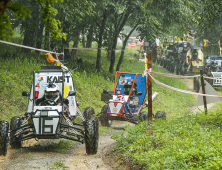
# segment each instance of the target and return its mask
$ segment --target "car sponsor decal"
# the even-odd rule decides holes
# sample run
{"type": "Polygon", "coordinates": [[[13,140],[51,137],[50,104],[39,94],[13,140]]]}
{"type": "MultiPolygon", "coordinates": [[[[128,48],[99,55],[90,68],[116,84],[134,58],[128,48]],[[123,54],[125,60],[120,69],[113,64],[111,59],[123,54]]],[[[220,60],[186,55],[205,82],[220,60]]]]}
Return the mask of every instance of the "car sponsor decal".
{"type": "Polygon", "coordinates": [[[45,87],[49,84],[42,84],[42,87],[45,87]]]}
{"type": "MultiPolygon", "coordinates": [[[[62,83],[63,81],[63,76],[47,76],[47,84],[50,80],[51,81],[55,83],[62,83]]],[[[70,83],[69,82],[69,80],[70,76],[64,76],[64,82],[70,83]]]]}
{"type": "Polygon", "coordinates": [[[38,80],[40,83],[43,79],[43,77],[40,77],[38,80]]]}

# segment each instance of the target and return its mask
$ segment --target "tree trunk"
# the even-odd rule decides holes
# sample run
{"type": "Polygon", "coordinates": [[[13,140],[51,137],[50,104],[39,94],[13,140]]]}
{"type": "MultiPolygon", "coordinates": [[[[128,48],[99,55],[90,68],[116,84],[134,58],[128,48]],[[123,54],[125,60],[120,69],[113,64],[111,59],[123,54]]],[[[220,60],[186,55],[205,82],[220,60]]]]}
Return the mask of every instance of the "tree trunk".
{"type": "Polygon", "coordinates": [[[98,49],[97,53],[96,68],[98,72],[100,72],[101,64],[101,60],[100,62],[101,58],[101,54],[102,42],[102,38],[104,30],[105,29],[100,29],[99,39],[98,44],[98,49]]]}
{"type": "Polygon", "coordinates": [[[116,49],[118,34],[116,37],[116,34],[113,40],[113,45],[111,51],[111,59],[109,71],[111,73],[113,73],[114,69],[115,59],[115,49],[116,49]]]}
{"type": "Polygon", "coordinates": [[[92,44],[93,34],[93,25],[91,25],[89,31],[88,35],[87,36],[86,48],[91,48],[92,44]]]}
{"type": "MultiPolygon", "coordinates": [[[[62,42],[63,48],[69,48],[69,43],[70,39],[68,35],[65,41],[65,39],[62,39],[62,42]]],[[[71,59],[71,57],[69,49],[64,49],[64,58],[67,59],[71,59]]],[[[65,25],[63,31],[67,33],[69,31],[70,23],[67,21],[65,21],[64,24],[65,25]]]]}
{"type": "Polygon", "coordinates": [[[108,46],[107,53],[107,60],[110,61],[111,59],[111,49],[112,51],[111,46],[108,46]]]}
{"type": "Polygon", "coordinates": [[[44,48],[45,50],[49,50],[49,45],[50,47],[49,40],[49,32],[47,31],[45,31],[45,35],[44,48]]]}
{"type": "MultiPolygon", "coordinates": [[[[34,43],[36,38],[36,29],[33,29],[33,27],[29,25],[27,25],[24,33],[23,45],[27,46],[34,47],[34,43]]],[[[29,49],[24,48],[23,51],[24,52],[29,53],[32,51],[29,49]]],[[[28,20],[27,22],[29,22],[28,20]]]]}
{"type": "Polygon", "coordinates": [[[112,32],[112,27],[111,25],[109,32],[108,45],[107,56],[107,60],[110,61],[111,59],[112,43],[112,34],[113,30],[112,32]]]}
{"type": "Polygon", "coordinates": [[[121,53],[120,57],[118,61],[117,68],[116,66],[116,71],[119,71],[120,69],[121,64],[124,57],[124,55],[126,44],[130,36],[136,28],[138,25],[139,24],[135,25],[134,27],[126,37],[124,40],[121,53]]]}
{"type": "MultiPolygon", "coordinates": [[[[71,57],[69,49],[64,49],[64,58],[67,59],[71,59],[71,57]]],[[[69,42],[68,37],[66,40],[62,39],[62,43],[64,48],[69,48],[69,42]]]]}
{"type": "Polygon", "coordinates": [[[86,45],[85,44],[85,39],[84,28],[82,31],[82,45],[84,49],[86,45]]]}
{"type": "MultiPolygon", "coordinates": [[[[23,45],[32,47],[36,47],[37,36],[38,32],[38,28],[40,19],[39,15],[36,15],[38,11],[34,10],[33,12],[32,10],[32,19],[31,19],[28,17],[26,17],[26,20],[22,21],[22,27],[24,31],[24,34],[23,45]]],[[[32,51],[29,49],[25,49],[24,47],[23,51],[26,52],[30,53],[32,51]]],[[[34,3],[33,5],[35,5],[34,3]]]]}
{"type": "MultiPolygon", "coordinates": [[[[43,36],[44,23],[42,22],[41,21],[40,26],[38,30],[38,36],[36,46],[36,48],[41,49],[42,42],[43,36]]],[[[35,51],[35,52],[39,54],[39,51],[35,51]]]]}
{"type": "MultiPolygon", "coordinates": [[[[77,49],[73,49],[71,54],[74,59],[78,58],[77,57],[77,51],[78,53],[77,49]]],[[[78,40],[74,41],[73,48],[78,48],[78,41],[80,40],[76,41],[78,40]]]]}
{"type": "Polygon", "coordinates": [[[0,17],[8,7],[9,5],[11,0],[0,0],[0,17]]]}
{"type": "MultiPolygon", "coordinates": [[[[75,33],[78,34],[74,37],[76,37],[73,44],[73,48],[78,48],[79,39],[80,33],[81,32],[75,33]]],[[[77,49],[72,49],[71,55],[73,59],[76,59],[77,57],[77,49]]]]}
{"type": "Polygon", "coordinates": [[[129,12],[126,12],[126,13],[119,18],[119,19],[119,21],[118,21],[118,14],[116,12],[115,17],[114,31],[113,40],[113,44],[111,54],[111,59],[109,71],[111,73],[113,73],[114,69],[115,59],[115,51],[117,43],[117,40],[120,32],[123,28],[129,16],[129,12]],[[120,21],[119,23],[120,20],[121,22],[120,21]]]}
{"type": "Polygon", "coordinates": [[[103,16],[102,25],[99,27],[100,29],[99,37],[98,46],[97,58],[96,63],[96,69],[99,73],[100,72],[101,64],[101,53],[102,43],[103,35],[105,27],[105,25],[108,15],[109,15],[107,10],[105,10],[103,14],[103,16]]]}
{"type": "MultiPolygon", "coordinates": [[[[31,43],[31,38],[33,34],[32,33],[29,29],[26,29],[24,34],[23,45],[28,46],[32,46],[31,43]]],[[[23,48],[23,50],[22,51],[26,53],[31,53],[31,49],[23,48]]]]}

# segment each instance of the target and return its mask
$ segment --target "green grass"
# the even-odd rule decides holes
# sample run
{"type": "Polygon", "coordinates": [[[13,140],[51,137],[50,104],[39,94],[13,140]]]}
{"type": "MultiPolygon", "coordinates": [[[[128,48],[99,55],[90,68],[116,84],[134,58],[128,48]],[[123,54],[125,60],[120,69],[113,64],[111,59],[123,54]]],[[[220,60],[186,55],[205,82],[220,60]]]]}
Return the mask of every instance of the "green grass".
{"type": "Polygon", "coordinates": [[[59,162],[54,162],[53,167],[52,165],[52,169],[65,169],[70,168],[64,164],[65,163],[59,162]]]}
{"type": "MultiPolygon", "coordinates": [[[[16,54],[16,58],[8,58],[4,60],[0,57],[0,72],[1,70],[0,79],[0,101],[1,115],[0,120],[10,120],[11,117],[16,116],[21,116],[26,112],[28,99],[21,95],[22,91],[30,91],[31,84],[34,70],[40,70],[41,65],[55,65],[52,63],[47,63],[46,57],[42,54],[38,56],[36,53],[26,54],[22,53],[20,48],[3,44],[1,47],[3,49],[3,53],[8,52],[16,54]],[[8,50],[10,46],[10,51],[8,50]]],[[[100,113],[102,106],[106,104],[100,100],[102,89],[113,90],[115,72],[114,74],[109,73],[109,66],[110,62],[106,59],[106,52],[102,49],[101,68],[101,72],[96,71],[95,67],[97,52],[96,50],[78,50],[78,58],[81,58],[83,62],[78,65],[72,60],[68,61],[67,67],[71,69],[75,68],[79,66],[76,70],[72,71],[74,84],[77,95],[77,99],[83,112],[86,107],[92,106],[95,110],[96,114],[100,113]]],[[[174,117],[178,115],[184,115],[189,113],[189,107],[194,104],[194,97],[190,95],[175,92],[157,85],[153,82],[153,93],[158,91],[159,95],[153,103],[153,108],[154,112],[161,110],[165,111],[169,117],[174,117]]],[[[119,71],[127,72],[142,73],[144,72],[144,62],[138,60],[133,57],[133,54],[137,52],[136,49],[131,49],[127,47],[125,52],[126,53],[119,71]]],[[[178,88],[187,89],[182,81],[178,79],[156,75],[152,75],[160,81],[178,88]]],[[[153,70],[163,72],[157,66],[153,65],[153,70]]],[[[118,61],[120,53],[116,53],[116,59],[115,68],[118,61]]],[[[20,38],[15,38],[15,42],[20,42],[20,38]]]]}
{"type": "Polygon", "coordinates": [[[191,169],[222,169],[222,162],[221,155],[222,157],[221,128],[222,114],[217,111],[212,111],[207,115],[200,113],[179,118],[171,119],[166,121],[162,120],[156,120],[151,124],[144,122],[133,128],[127,127],[128,134],[126,138],[121,134],[115,134],[112,138],[117,140],[116,152],[120,152],[122,155],[131,157],[135,164],[139,164],[142,169],[191,169]]]}
{"type": "MultiPolygon", "coordinates": [[[[158,85],[153,82],[152,91],[160,93],[153,103],[153,112],[160,111],[165,111],[167,115],[167,120],[156,120],[151,124],[147,124],[147,122],[141,123],[133,128],[127,127],[128,134],[126,137],[121,133],[113,135],[113,139],[117,140],[116,153],[122,156],[132,159],[134,163],[145,169],[221,169],[221,131],[220,129],[222,121],[221,106],[222,102],[218,102],[217,106],[206,115],[200,112],[196,114],[190,111],[190,107],[195,105],[195,96],[176,92],[158,85]]],[[[38,55],[34,53],[28,54],[21,53],[21,49],[17,48],[10,48],[9,52],[18,54],[16,58],[8,58],[4,60],[0,58],[0,116],[0,120],[5,120],[9,121],[12,116],[22,116],[25,112],[27,108],[27,98],[21,96],[22,91],[29,91],[32,81],[34,70],[40,70],[40,66],[45,65],[54,65],[47,63],[44,55],[38,55]]],[[[95,109],[96,114],[99,114],[102,107],[105,103],[100,101],[102,89],[113,90],[114,78],[114,74],[109,73],[109,62],[106,58],[106,52],[102,50],[101,67],[101,72],[97,72],[95,69],[96,58],[97,54],[96,50],[78,50],[78,57],[84,62],[76,64],[75,60],[70,60],[66,67],[73,69],[77,67],[79,69],[72,71],[75,89],[77,94],[77,99],[83,112],[88,105],[95,109]]],[[[144,62],[137,60],[132,55],[137,52],[136,49],[132,49],[126,48],[126,53],[119,71],[125,72],[140,73],[144,73],[144,62]]],[[[184,83],[179,79],[152,74],[156,79],[166,84],[180,89],[189,90],[184,83]]],[[[65,140],[61,140],[57,143],[47,143],[46,149],[54,150],[55,147],[60,152],[67,150],[71,147],[75,147],[74,142],[65,140]]],[[[100,136],[110,132],[110,128],[100,127],[100,136]]],[[[160,72],[165,72],[154,64],[152,67],[153,71],[160,72]]],[[[55,163],[54,168],[67,168],[59,163],[55,163]]],[[[8,45],[1,46],[3,53],[8,51],[8,45]]],[[[116,67],[120,53],[116,53],[116,67]]],[[[18,43],[21,40],[17,38],[18,43]]],[[[26,158],[31,160],[31,157],[26,158]]]]}

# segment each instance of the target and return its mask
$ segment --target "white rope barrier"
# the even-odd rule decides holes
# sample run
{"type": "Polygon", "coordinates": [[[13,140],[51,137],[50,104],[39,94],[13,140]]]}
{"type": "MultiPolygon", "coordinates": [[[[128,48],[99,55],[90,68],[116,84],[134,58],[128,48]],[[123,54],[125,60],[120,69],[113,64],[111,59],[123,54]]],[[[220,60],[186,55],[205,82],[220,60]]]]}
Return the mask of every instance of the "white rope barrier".
{"type": "MultiPolygon", "coordinates": [[[[178,78],[189,78],[200,77],[200,75],[187,76],[183,76],[171,74],[162,73],[158,72],[152,72],[152,74],[163,75],[164,76],[178,78]]],[[[211,79],[215,80],[222,79],[222,77],[220,78],[216,78],[212,77],[202,76],[207,79],[211,79]]]]}
{"type": "Polygon", "coordinates": [[[150,73],[148,73],[156,84],[160,85],[167,88],[175,91],[184,93],[189,94],[203,96],[214,97],[218,98],[222,98],[222,96],[214,95],[205,94],[193,92],[188,91],[172,87],[160,82],[151,76],[150,73]]]}
{"type": "Polygon", "coordinates": [[[162,73],[158,72],[153,72],[151,73],[161,75],[169,77],[182,78],[190,78],[199,77],[200,75],[187,76],[183,76],[171,74],[162,73]]]}
{"type": "MultiPolygon", "coordinates": [[[[77,48],[74,47],[70,48],[63,48],[66,49],[71,49],[84,50],[98,50],[96,49],[105,50],[107,49],[97,48],[77,48]]],[[[119,50],[107,50],[109,51],[113,51],[117,52],[126,51],[121,49],[119,50]]]]}
{"type": "Polygon", "coordinates": [[[49,51],[45,50],[32,47],[22,45],[9,42],[0,40],[1,43],[7,44],[20,47],[29,49],[43,52],[50,53],[58,55],[64,55],[64,53],[58,53],[51,51],[49,51]]]}
{"type": "Polygon", "coordinates": [[[222,77],[220,78],[215,78],[211,77],[203,76],[204,78],[208,79],[219,80],[217,79],[221,80],[222,78],[222,77]]]}
{"type": "Polygon", "coordinates": [[[85,50],[98,49],[104,50],[106,49],[96,48],[76,48],[72,47],[74,48],[63,48],[66,49],[72,49],[85,50]]]}

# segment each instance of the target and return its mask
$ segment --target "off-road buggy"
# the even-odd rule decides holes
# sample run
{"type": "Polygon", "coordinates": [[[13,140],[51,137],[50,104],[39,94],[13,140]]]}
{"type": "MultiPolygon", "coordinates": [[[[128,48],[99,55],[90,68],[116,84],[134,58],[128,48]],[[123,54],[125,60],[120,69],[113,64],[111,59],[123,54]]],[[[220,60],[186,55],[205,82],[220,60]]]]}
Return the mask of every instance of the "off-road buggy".
{"type": "Polygon", "coordinates": [[[108,105],[104,105],[101,110],[100,119],[101,125],[107,127],[111,126],[112,120],[128,121],[137,124],[139,120],[147,120],[148,118],[148,113],[145,111],[141,111],[147,106],[145,103],[145,98],[147,90],[146,81],[146,77],[141,74],[135,73],[120,72],[116,72],[115,77],[114,87],[114,91],[109,91],[104,89],[101,95],[101,101],[104,101],[108,105]]]}
{"type": "Polygon", "coordinates": [[[98,146],[98,138],[99,134],[98,129],[99,128],[98,119],[95,115],[94,109],[91,107],[87,107],[82,115],[77,100],[76,100],[72,77],[72,73],[68,70],[64,69],[60,66],[42,66],[40,71],[34,71],[34,76],[33,81],[30,92],[22,92],[22,95],[28,97],[28,108],[26,113],[21,117],[16,116],[11,118],[10,126],[7,121],[0,121],[0,155],[6,155],[7,151],[7,144],[9,140],[12,148],[22,148],[22,141],[24,141],[32,138],[36,139],[54,139],[63,138],[83,143],[85,143],[86,151],[87,154],[96,154],[98,146]],[[45,88],[51,84],[58,87],[61,99],[60,103],[55,105],[53,100],[49,99],[40,102],[40,104],[37,104],[39,99],[43,98],[45,94],[45,88]],[[74,120],[79,116],[82,123],[75,123],[74,120]]]}
{"type": "Polygon", "coordinates": [[[187,72],[196,73],[200,73],[198,72],[201,72],[199,71],[204,69],[204,54],[201,47],[197,46],[192,46],[191,44],[191,46],[187,52],[186,57],[186,66],[187,72]]]}
{"type": "Polygon", "coordinates": [[[206,60],[205,67],[204,71],[207,76],[209,77],[218,78],[216,79],[207,79],[208,83],[214,86],[221,86],[222,84],[222,64],[221,66],[222,60],[222,56],[218,55],[209,55],[205,57],[206,60]]]}

